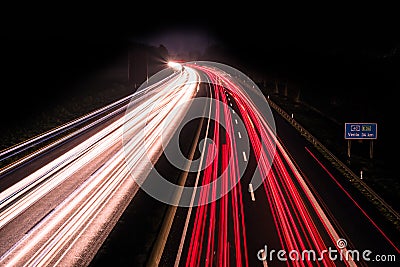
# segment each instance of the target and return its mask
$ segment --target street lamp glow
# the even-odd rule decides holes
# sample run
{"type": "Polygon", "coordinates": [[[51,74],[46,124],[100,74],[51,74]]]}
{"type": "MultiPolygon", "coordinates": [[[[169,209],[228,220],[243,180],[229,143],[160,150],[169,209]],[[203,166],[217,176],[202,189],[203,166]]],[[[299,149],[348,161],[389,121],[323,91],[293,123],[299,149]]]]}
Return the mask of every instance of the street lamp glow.
{"type": "Polygon", "coordinates": [[[176,62],[170,61],[168,62],[168,66],[173,68],[179,70],[182,68],[182,65],[176,62]]]}

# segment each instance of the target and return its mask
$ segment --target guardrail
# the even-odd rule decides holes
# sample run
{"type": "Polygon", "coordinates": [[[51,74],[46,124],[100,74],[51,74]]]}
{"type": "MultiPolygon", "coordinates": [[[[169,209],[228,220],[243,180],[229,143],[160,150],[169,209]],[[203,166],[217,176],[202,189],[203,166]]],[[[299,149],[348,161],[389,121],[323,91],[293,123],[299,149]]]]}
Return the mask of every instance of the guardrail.
{"type": "MultiPolygon", "coordinates": [[[[39,155],[41,155],[53,148],[61,144],[65,141],[75,137],[89,129],[90,129],[104,121],[126,110],[126,106],[121,106],[115,110],[97,119],[98,116],[104,113],[102,112],[98,114],[97,113],[96,120],[83,126],[76,130],[64,136],[59,136],[65,131],[55,131],[54,136],[51,136],[56,139],[47,145],[43,145],[39,148],[32,152],[27,155],[22,155],[22,157],[5,166],[0,169],[0,178],[5,174],[11,172],[9,171],[14,170],[26,163],[30,160],[39,155]]],[[[38,139],[35,145],[43,143],[45,141],[51,139],[46,134],[35,137],[34,140],[38,139]]],[[[21,149],[14,152],[13,155],[19,154],[33,146],[30,142],[25,146],[23,145],[26,143],[21,143],[21,149]]]]}
{"type": "Polygon", "coordinates": [[[79,126],[85,123],[90,120],[100,116],[119,105],[125,103],[129,100],[130,96],[128,96],[118,101],[89,113],[71,121],[40,134],[13,146],[6,149],[0,151],[0,162],[18,154],[25,151],[30,148],[40,144],[69,130],[79,126]]]}
{"type": "Polygon", "coordinates": [[[371,188],[346,165],[333,154],[316,138],[301,125],[290,115],[281,108],[269,98],[267,100],[270,106],[303,135],[316,149],[320,151],[322,155],[330,161],[344,176],[348,178],[350,182],[366,196],[384,215],[390,222],[392,222],[397,229],[400,229],[400,214],[394,209],[371,188]]]}
{"type": "Polygon", "coordinates": [[[34,157],[43,153],[60,144],[67,139],[76,136],[84,131],[93,127],[113,116],[124,111],[126,107],[135,95],[140,95],[162,83],[182,74],[179,72],[174,72],[174,73],[150,85],[144,84],[133,93],[109,104],[59,126],[37,135],[22,142],[0,151],[0,177],[9,171],[25,163],[34,157]],[[19,156],[19,158],[8,164],[2,167],[1,168],[1,163],[14,156],[19,156]],[[27,150],[36,147],[34,152],[27,154],[27,150]],[[62,134],[77,128],[74,132],[63,135],[62,134]],[[25,152],[26,155],[22,154],[25,152]],[[46,143],[51,142],[46,145],[46,143]]]}

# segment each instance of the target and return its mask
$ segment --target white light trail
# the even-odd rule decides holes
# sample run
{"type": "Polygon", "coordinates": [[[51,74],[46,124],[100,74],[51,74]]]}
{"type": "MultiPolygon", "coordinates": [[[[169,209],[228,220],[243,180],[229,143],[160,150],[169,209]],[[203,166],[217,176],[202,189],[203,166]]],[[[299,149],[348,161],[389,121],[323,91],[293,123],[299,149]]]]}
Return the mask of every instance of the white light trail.
{"type": "MultiPolygon", "coordinates": [[[[74,259],[68,254],[74,250],[72,245],[76,242],[86,242],[82,231],[89,231],[89,227],[99,227],[97,233],[102,229],[101,225],[113,218],[112,208],[121,209],[118,205],[111,203],[125,195],[133,192],[125,189],[137,186],[138,179],[146,179],[146,169],[142,161],[143,157],[157,157],[160,153],[160,136],[170,136],[177,127],[179,120],[185,113],[188,105],[182,107],[182,103],[194,97],[197,92],[198,84],[198,75],[189,68],[185,68],[180,75],[175,75],[170,79],[139,92],[137,97],[127,110],[125,116],[118,119],[57,158],[0,193],[0,228],[12,222],[16,217],[66,181],[73,178],[78,172],[110,151],[114,154],[106,163],[89,177],[70,195],[56,207],[55,211],[48,216],[5,254],[0,257],[0,266],[14,266],[24,262],[24,266],[43,266],[74,259]],[[167,117],[172,118],[167,124],[162,124],[167,117]],[[126,146],[122,145],[122,137],[126,138],[126,146]],[[101,223],[89,223],[95,220],[99,222],[99,215],[101,223]],[[167,116],[172,113],[177,116],[167,116]]],[[[83,249],[74,253],[85,253],[83,249]]]]}

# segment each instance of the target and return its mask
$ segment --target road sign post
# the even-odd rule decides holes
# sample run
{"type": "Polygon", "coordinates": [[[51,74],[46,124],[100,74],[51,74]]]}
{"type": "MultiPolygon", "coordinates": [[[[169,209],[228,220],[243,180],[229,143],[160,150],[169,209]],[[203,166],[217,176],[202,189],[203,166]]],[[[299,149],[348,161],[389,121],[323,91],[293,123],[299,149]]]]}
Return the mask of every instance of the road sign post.
{"type": "Polygon", "coordinates": [[[347,144],[348,144],[347,149],[348,158],[352,157],[351,156],[351,140],[350,139],[346,140],[348,141],[347,144]]]}
{"type": "Polygon", "coordinates": [[[347,152],[349,159],[351,154],[350,148],[351,150],[351,140],[354,139],[369,139],[370,141],[370,151],[369,155],[372,160],[373,156],[373,140],[378,138],[377,137],[377,123],[345,123],[345,137],[348,141],[348,145],[347,152]]]}

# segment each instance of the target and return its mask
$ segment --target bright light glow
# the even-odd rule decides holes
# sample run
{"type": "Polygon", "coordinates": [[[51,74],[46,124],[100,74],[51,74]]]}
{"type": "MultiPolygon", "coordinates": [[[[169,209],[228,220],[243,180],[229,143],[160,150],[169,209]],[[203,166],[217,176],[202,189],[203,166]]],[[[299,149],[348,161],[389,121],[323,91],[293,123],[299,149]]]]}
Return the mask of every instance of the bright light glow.
{"type": "Polygon", "coordinates": [[[168,66],[173,68],[179,70],[182,68],[182,65],[178,63],[173,61],[169,61],[168,64],[168,66]]]}

